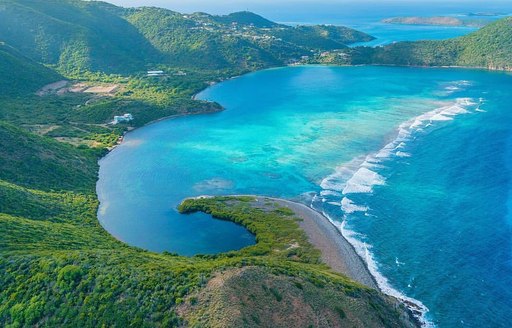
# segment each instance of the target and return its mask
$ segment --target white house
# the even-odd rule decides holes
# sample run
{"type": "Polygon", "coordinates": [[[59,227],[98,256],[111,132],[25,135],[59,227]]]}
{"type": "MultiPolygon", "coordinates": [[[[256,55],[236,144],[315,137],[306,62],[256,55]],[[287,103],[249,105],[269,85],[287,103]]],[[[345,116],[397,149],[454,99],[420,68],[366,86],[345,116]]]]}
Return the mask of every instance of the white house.
{"type": "Polygon", "coordinates": [[[158,70],[150,70],[152,71],[147,71],[147,76],[149,77],[160,76],[164,75],[164,71],[158,70]]]}
{"type": "Polygon", "coordinates": [[[121,123],[128,122],[133,120],[133,115],[129,113],[127,113],[121,116],[114,116],[114,118],[111,124],[115,125],[119,123],[121,123]]]}

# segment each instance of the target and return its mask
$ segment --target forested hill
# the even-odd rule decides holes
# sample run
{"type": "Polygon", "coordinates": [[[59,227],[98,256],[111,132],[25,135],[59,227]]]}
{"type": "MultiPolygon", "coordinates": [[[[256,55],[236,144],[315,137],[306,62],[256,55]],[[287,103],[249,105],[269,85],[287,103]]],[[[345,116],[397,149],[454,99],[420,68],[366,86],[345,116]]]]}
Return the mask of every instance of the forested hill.
{"type": "Polygon", "coordinates": [[[223,16],[215,16],[202,13],[187,15],[160,8],[146,8],[126,9],[102,2],[71,0],[52,0],[44,1],[22,0],[3,0],[0,6],[0,39],[33,60],[54,66],[63,73],[76,74],[86,71],[99,71],[107,73],[135,73],[159,65],[215,69],[234,69],[247,70],[285,64],[320,51],[345,48],[348,43],[371,40],[371,36],[343,27],[322,26],[312,27],[291,27],[275,23],[251,12],[241,12],[223,16]]]}
{"type": "Polygon", "coordinates": [[[39,89],[43,85],[56,81],[62,78],[54,71],[45,67],[21,54],[19,51],[1,42],[0,43],[0,89],[3,95],[8,94],[22,94],[28,91],[34,92],[39,89]]]}
{"type": "Polygon", "coordinates": [[[381,64],[427,66],[457,66],[483,68],[498,70],[512,70],[512,17],[507,17],[490,24],[466,36],[453,39],[436,41],[400,42],[382,47],[372,48],[360,47],[347,51],[348,55],[339,61],[348,64],[381,64]]]}

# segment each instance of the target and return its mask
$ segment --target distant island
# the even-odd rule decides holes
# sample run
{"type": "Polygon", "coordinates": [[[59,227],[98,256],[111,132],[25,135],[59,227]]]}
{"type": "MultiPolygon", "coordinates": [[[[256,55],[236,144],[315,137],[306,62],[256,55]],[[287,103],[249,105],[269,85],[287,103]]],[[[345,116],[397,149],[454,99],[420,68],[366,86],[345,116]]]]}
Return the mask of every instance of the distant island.
{"type": "MultiPolygon", "coordinates": [[[[382,20],[383,23],[392,24],[415,25],[427,25],[446,26],[469,27],[480,27],[485,26],[488,22],[484,20],[478,19],[462,19],[454,17],[448,16],[422,17],[416,16],[411,16],[407,17],[397,17],[387,18],[382,20]]],[[[476,14],[472,16],[477,16],[476,14]]]]}
{"type": "Polygon", "coordinates": [[[500,12],[474,12],[476,13],[470,12],[472,13],[468,13],[467,16],[471,16],[486,17],[501,16],[505,16],[509,15],[508,13],[500,12]]]}

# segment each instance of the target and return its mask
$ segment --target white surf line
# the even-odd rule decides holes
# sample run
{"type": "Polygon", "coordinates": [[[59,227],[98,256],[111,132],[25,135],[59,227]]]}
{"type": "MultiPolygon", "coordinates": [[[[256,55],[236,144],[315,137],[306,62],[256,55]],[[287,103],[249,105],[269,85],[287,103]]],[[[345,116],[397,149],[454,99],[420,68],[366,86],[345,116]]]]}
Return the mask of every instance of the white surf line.
{"type": "MultiPolygon", "coordinates": [[[[346,215],[356,212],[369,212],[369,207],[355,203],[346,196],[350,194],[365,193],[372,193],[374,186],[385,185],[386,179],[373,170],[384,167],[381,163],[394,156],[399,157],[407,157],[411,155],[403,151],[408,141],[410,141],[414,132],[420,131],[433,125],[434,121],[451,121],[456,115],[469,113],[469,106],[479,105],[473,110],[480,111],[480,107],[483,102],[482,97],[477,104],[470,98],[457,98],[455,102],[420,115],[399,125],[397,137],[377,152],[369,155],[364,159],[356,158],[346,165],[337,168],[336,172],[325,178],[320,184],[323,189],[321,193],[322,203],[327,201],[324,197],[342,195],[341,208],[345,214],[342,223],[334,220],[326,213],[323,214],[338,228],[345,239],[350,242],[358,254],[364,261],[377,283],[381,291],[402,301],[410,310],[423,327],[432,327],[436,326],[425,317],[429,310],[421,301],[409,297],[392,287],[387,278],[382,275],[378,269],[378,264],[370,250],[370,246],[360,240],[357,232],[351,230],[346,227],[346,215]]],[[[317,198],[316,194],[312,201],[312,205],[317,198]]],[[[464,81],[458,85],[469,83],[464,81]]]]}

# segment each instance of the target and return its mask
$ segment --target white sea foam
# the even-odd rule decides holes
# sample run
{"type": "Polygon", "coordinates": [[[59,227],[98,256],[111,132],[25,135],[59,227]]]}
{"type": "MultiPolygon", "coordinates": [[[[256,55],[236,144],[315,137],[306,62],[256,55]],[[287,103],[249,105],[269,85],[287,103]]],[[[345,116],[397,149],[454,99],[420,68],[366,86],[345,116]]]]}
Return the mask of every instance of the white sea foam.
{"type": "Polygon", "coordinates": [[[409,153],[398,151],[397,151],[395,155],[399,157],[411,157],[411,154],[409,153]]]}
{"type": "Polygon", "coordinates": [[[419,320],[423,327],[434,327],[434,324],[427,320],[426,315],[429,310],[421,301],[408,297],[399,291],[393,288],[385,276],[381,274],[378,268],[378,265],[371,251],[371,246],[362,241],[361,240],[361,236],[346,227],[346,219],[340,224],[336,225],[345,239],[346,239],[351,243],[358,254],[365,262],[371,274],[376,281],[380,290],[386,294],[394,297],[402,301],[413,313],[415,317],[419,320]]]}
{"type": "MultiPolygon", "coordinates": [[[[362,211],[366,216],[371,217],[368,206],[354,202],[346,195],[360,193],[371,193],[374,186],[385,185],[386,181],[385,177],[378,173],[379,169],[384,167],[385,161],[395,157],[411,157],[410,153],[406,152],[408,142],[412,139],[414,134],[433,126],[436,122],[453,120],[455,116],[470,113],[470,108],[474,111],[479,111],[484,99],[480,99],[478,104],[469,98],[459,98],[451,103],[420,115],[399,125],[395,139],[376,152],[368,155],[363,159],[359,157],[344,165],[337,168],[335,172],[324,179],[321,184],[323,197],[329,198],[338,196],[340,192],[343,196],[341,203],[341,208],[346,215],[362,211]]],[[[410,308],[424,327],[433,327],[434,325],[426,319],[427,307],[418,300],[408,297],[392,287],[388,280],[379,272],[377,263],[371,251],[371,247],[362,241],[365,237],[347,228],[345,217],[341,224],[324,214],[341,232],[344,237],[353,245],[359,255],[365,262],[370,272],[377,282],[380,289],[385,293],[401,300],[410,308]]],[[[470,81],[456,81],[457,87],[470,85],[470,81]]],[[[327,202],[336,204],[338,202],[327,202]]]]}
{"type": "Polygon", "coordinates": [[[392,287],[387,278],[382,275],[378,269],[378,266],[371,251],[371,246],[360,240],[365,237],[347,228],[345,219],[341,222],[334,220],[324,211],[322,211],[323,215],[340,231],[342,235],[354,248],[356,252],[362,259],[365,263],[370,273],[376,281],[378,286],[381,291],[400,300],[407,306],[422,325],[422,327],[434,327],[434,324],[426,319],[426,314],[429,310],[421,301],[405,296],[405,295],[392,287]]]}
{"type": "Polygon", "coordinates": [[[375,172],[369,169],[362,165],[347,182],[345,187],[342,192],[344,195],[352,193],[368,193],[372,192],[374,186],[379,185],[385,185],[385,180],[382,176],[375,172]]]}
{"type": "Polygon", "coordinates": [[[485,110],[481,109],[481,107],[485,102],[484,98],[479,98],[479,102],[478,106],[475,110],[475,111],[480,112],[486,112],[485,110]]]}
{"type": "Polygon", "coordinates": [[[341,196],[342,194],[338,192],[331,190],[324,190],[320,192],[320,195],[323,196],[341,196]]]}
{"type": "Polygon", "coordinates": [[[343,198],[340,205],[341,205],[342,210],[346,213],[362,212],[366,212],[370,209],[366,206],[356,205],[353,201],[346,197],[343,197],[343,198]]]}
{"type": "MultiPolygon", "coordinates": [[[[345,165],[338,167],[335,172],[324,179],[320,185],[325,191],[342,192],[343,195],[354,193],[371,193],[374,186],[385,185],[385,178],[377,173],[376,169],[382,168],[382,162],[394,156],[399,157],[409,157],[412,155],[403,150],[407,147],[407,143],[415,132],[423,130],[431,126],[437,121],[448,121],[453,119],[457,115],[469,113],[468,108],[478,104],[469,98],[457,98],[454,102],[425,113],[414,118],[399,125],[395,139],[386,145],[377,152],[369,155],[363,160],[359,157],[354,159],[345,165]]],[[[459,83],[469,83],[466,80],[459,83]]]]}
{"type": "Polygon", "coordinates": [[[338,194],[343,191],[346,185],[346,182],[352,177],[354,173],[361,165],[365,161],[365,157],[358,157],[349,162],[344,165],[337,168],[334,173],[323,179],[320,185],[323,190],[321,194],[326,196],[325,192],[338,192],[338,194]]]}
{"type": "Polygon", "coordinates": [[[462,80],[458,81],[454,81],[450,83],[444,87],[444,91],[449,95],[454,93],[456,92],[463,91],[467,87],[472,85],[472,82],[470,81],[465,80],[462,80]]]}

